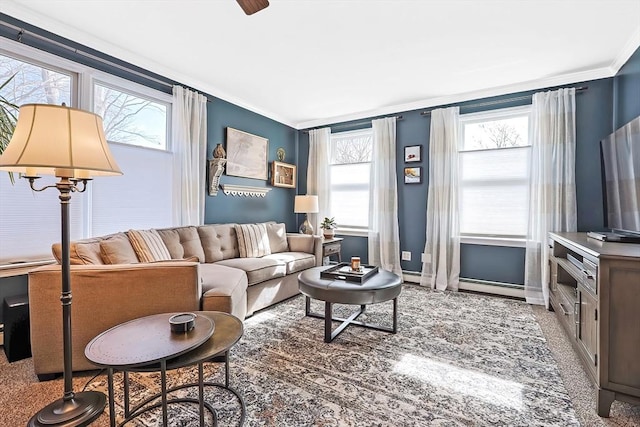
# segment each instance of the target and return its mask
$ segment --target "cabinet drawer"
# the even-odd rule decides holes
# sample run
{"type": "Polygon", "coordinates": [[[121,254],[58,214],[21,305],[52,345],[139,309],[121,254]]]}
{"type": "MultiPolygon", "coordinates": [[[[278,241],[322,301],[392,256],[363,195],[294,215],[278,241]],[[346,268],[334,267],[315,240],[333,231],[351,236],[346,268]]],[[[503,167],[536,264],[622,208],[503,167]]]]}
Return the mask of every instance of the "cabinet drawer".
{"type": "Polygon", "coordinates": [[[576,313],[577,291],[576,289],[569,286],[558,284],[558,291],[556,294],[556,299],[559,311],[559,318],[562,324],[571,338],[576,336],[576,313]]]}
{"type": "Polygon", "coordinates": [[[331,244],[324,246],[323,251],[324,256],[333,255],[331,254],[339,253],[341,249],[341,245],[339,243],[335,244],[331,244]]]}

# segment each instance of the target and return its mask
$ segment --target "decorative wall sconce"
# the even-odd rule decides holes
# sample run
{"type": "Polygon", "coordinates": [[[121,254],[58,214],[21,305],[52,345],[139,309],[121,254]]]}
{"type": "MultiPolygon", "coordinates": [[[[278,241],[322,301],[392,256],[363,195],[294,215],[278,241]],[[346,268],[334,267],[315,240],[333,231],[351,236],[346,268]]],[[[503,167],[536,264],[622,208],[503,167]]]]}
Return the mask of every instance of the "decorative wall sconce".
{"type": "Polygon", "coordinates": [[[216,158],[208,161],[209,165],[209,183],[208,192],[210,196],[216,196],[218,191],[220,177],[224,171],[225,165],[227,160],[223,158],[216,158]]]}
{"type": "Polygon", "coordinates": [[[214,159],[208,161],[209,169],[209,177],[208,194],[211,196],[216,196],[218,191],[220,177],[224,171],[225,165],[227,161],[225,157],[226,153],[224,149],[221,144],[217,144],[213,152],[214,159]]]}

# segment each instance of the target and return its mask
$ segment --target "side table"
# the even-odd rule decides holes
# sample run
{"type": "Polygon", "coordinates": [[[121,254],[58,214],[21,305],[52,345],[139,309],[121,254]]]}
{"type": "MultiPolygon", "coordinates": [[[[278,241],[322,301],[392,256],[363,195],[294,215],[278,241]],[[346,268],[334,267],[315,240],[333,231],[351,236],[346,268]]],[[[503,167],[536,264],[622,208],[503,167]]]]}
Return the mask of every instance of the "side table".
{"type": "Polygon", "coordinates": [[[115,411],[113,374],[116,369],[124,372],[124,419],[122,426],[134,418],[153,408],[162,407],[163,426],[167,426],[168,420],[167,404],[171,403],[194,402],[199,404],[200,426],[204,426],[204,408],[208,410],[214,418],[214,425],[217,425],[217,418],[214,408],[208,403],[204,402],[203,391],[205,386],[220,387],[234,394],[241,406],[240,426],[244,423],[246,408],[242,396],[235,390],[229,386],[229,350],[243,335],[243,325],[239,319],[226,313],[197,311],[196,327],[187,333],[171,333],[168,319],[176,312],[148,316],[118,325],[102,333],[89,342],[85,350],[86,357],[94,364],[107,368],[108,382],[110,425],[115,427],[115,411]],[[161,372],[161,392],[143,401],[130,410],[129,372],[157,372],[161,372]],[[198,364],[198,382],[194,384],[184,384],[167,390],[166,371],[198,364]],[[225,384],[204,382],[203,363],[221,355],[225,358],[225,384]],[[181,399],[169,400],[167,394],[176,390],[198,386],[198,399],[181,399]],[[160,397],[161,403],[149,404],[160,397]]]}
{"type": "Polygon", "coordinates": [[[338,263],[341,262],[341,243],[343,240],[343,238],[333,238],[329,239],[324,239],[322,244],[323,246],[323,265],[324,263],[324,259],[327,258],[330,260],[331,256],[336,255],[338,263]]]}

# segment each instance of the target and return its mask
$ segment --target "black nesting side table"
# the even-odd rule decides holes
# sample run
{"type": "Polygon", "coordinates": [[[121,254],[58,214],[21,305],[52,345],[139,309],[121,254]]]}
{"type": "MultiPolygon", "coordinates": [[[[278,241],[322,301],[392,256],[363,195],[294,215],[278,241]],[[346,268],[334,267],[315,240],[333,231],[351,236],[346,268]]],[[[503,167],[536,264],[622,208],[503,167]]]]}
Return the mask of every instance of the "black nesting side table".
{"type": "Polygon", "coordinates": [[[199,404],[200,427],[204,425],[204,409],[208,409],[214,418],[214,425],[218,424],[215,410],[210,404],[204,401],[203,392],[205,386],[219,387],[229,391],[237,397],[241,407],[240,426],[244,423],[246,408],[242,396],[229,385],[229,350],[243,335],[243,323],[234,316],[223,312],[195,311],[197,315],[195,329],[185,333],[171,333],[168,320],[174,313],[159,314],[136,319],[116,326],[100,334],[87,344],[84,354],[93,364],[107,368],[108,377],[110,422],[112,427],[116,427],[115,416],[114,387],[113,375],[115,370],[124,371],[124,410],[125,420],[119,425],[124,425],[132,419],[153,408],[162,407],[163,426],[167,427],[168,419],[167,405],[171,403],[192,402],[199,404]],[[161,372],[161,392],[130,408],[128,372],[157,372],[161,372]],[[194,384],[185,384],[167,389],[166,371],[175,369],[198,364],[198,382],[194,384]],[[221,384],[203,381],[203,363],[217,356],[224,356],[225,368],[225,383],[221,384]],[[198,386],[198,399],[168,399],[167,394],[180,389],[198,386]],[[150,404],[159,397],[162,403],[150,404]]]}

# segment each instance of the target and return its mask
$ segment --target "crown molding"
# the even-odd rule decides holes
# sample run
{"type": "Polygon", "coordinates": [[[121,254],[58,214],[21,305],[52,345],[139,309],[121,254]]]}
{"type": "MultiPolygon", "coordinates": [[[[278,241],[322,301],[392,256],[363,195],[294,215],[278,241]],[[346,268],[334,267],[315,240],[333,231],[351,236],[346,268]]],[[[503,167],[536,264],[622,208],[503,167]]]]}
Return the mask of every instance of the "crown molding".
{"type": "Polygon", "coordinates": [[[630,58],[633,54],[640,46],[640,25],[634,32],[629,39],[625,45],[616,57],[612,62],[610,66],[613,75],[617,74],[622,67],[630,58]]]}

